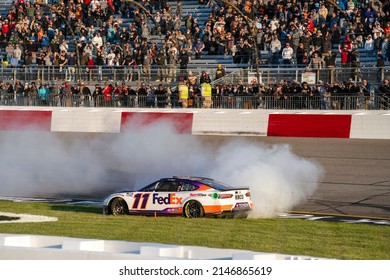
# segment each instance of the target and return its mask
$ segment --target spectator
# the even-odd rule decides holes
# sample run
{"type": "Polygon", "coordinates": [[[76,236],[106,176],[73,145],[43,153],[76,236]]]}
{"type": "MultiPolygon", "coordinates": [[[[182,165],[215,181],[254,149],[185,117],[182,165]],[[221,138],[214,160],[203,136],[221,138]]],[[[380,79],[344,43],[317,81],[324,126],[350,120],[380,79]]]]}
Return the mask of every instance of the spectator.
{"type": "Polygon", "coordinates": [[[218,50],[218,41],[217,43],[216,37],[212,36],[211,39],[211,40],[208,44],[208,54],[211,55],[216,55],[218,50]]]}
{"type": "Polygon", "coordinates": [[[74,81],[75,79],[76,67],[77,63],[76,58],[74,54],[74,52],[70,52],[70,55],[68,57],[68,62],[67,60],[68,68],[68,81],[74,81]]]}
{"type": "Polygon", "coordinates": [[[204,43],[202,42],[200,38],[197,38],[195,43],[194,46],[195,59],[199,59],[201,58],[201,54],[205,47],[204,43]]]}
{"type": "Polygon", "coordinates": [[[113,86],[107,82],[106,82],[104,87],[102,91],[103,99],[104,103],[103,103],[105,107],[109,107],[112,106],[112,100],[113,86]]]}
{"type": "Polygon", "coordinates": [[[133,70],[133,66],[134,60],[131,52],[127,52],[123,60],[122,64],[124,68],[124,73],[126,82],[127,81],[132,81],[133,70]]]}
{"type": "Polygon", "coordinates": [[[378,51],[377,56],[377,60],[376,64],[377,70],[377,78],[378,82],[382,81],[383,80],[384,72],[385,63],[383,53],[382,55],[382,51],[378,51]]]}
{"type": "Polygon", "coordinates": [[[308,67],[309,69],[318,70],[322,69],[322,60],[319,56],[318,52],[315,52],[312,57],[308,65],[308,67]]]}
{"type": "Polygon", "coordinates": [[[226,71],[225,70],[221,64],[218,64],[217,69],[215,73],[215,80],[216,80],[220,79],[226,75],[226,71]]]}
{"type": "Polygon", "coordinates": [[[46,85],[41,85],[38,91],[38,94],[40,102],[40,106],[47,106],[48,104],[49,97],[50,93],[50,89],[49,84],[44,84],[46,85]]]}
{"type": "Polygon", "coordinates": [[[291,48],[290,43],[287,42],[285,48],[284,47],[282,51],[282,55],[283,63],[286,64],[292,64],[293,54],[294,54],[293,51],[292,46],[291,48]]]}
{"type": "Polygon", "coordinates": [[[334,77],[334,69],[336,66],[336,61],[337,53],[336,53],[331,50],[330,49],[326,55],[325,54],[324,60],[325,66],[328,70],[328,78],[330,83],[333,83],[334,77]]]}
{"type": "Polygon", "coordinates": [[[11,61],[11,65],[14,67],[18,67],[19,65],[19,61],[21,60],[22,56],[22,50],[20,48],[19,44],[16,44],[14,49],[13,52],[12,58],[11,61]]]}
{"type": "Polygon", "coordinates": [[[241,63],[245,63],[244,64],[249,62],[253,46],[249,43],[248,39],[244,39],[244,42],[241,48],[242,55],[241,53],[242,58],[241,59],[241,63]]]}
{"type": "Polygon", "coordinates": [[[306,64],[304,61],[304,55],[306,51],[304,48],[304,47],[303,43],[299,43],[296,53],[296,57],[297,65],[299,66],[304,65],[306,66],[308,62],[306,64]]]}
{"type": "Polygon", "coordinates": [[[95,47],[99,49],[99,48],[103,46],[103,37],[102,39],[101,34],[99,31],[94,38],[93,36],[92,43],[95,47]]]}
{"type": "Polygon", "coordinates": [[[200,77],[200,84],[202,84],[206,82],[207,83],[211,83],[211,81],[210,76],[206,73],[207,72],[203,70],[200,77]]]}
{"type": "Polygon", "coordinates": [[[157,107],[160,108],[164,108],[166,104],[167,92],[167,91],[163,86],[162,84],[159,84],[157,88],[154,93],[156,97],[157,103],[157,107]]]}
{"type": "Polygon", "coordinates": [[[212,87],[210,83],[206,82],[205,82],[201,84],[201,93],[203,100],[203,108],[211,108],[212,104],[212,87]]]}
{"type": "Polygon", "coordinates": [[[7,64],[11,64],[11,60],[13,56],[14,52],[14,45],[10,43],[6,46],[5,50],[6,54],[6,61],[9,63],[7,64]]]}
{"type": "Polygon", "coordinates": [[[175,82],[177,77],[177,70],[176,66],[178,61],[178,57],[176,52],[175,49],[170,49],[170,51],[168,55],[169,73],[168,75],[169,77],[169,82],[175,82]]]}
{"type": "Polygon", "coordinates": [[[167,56],[164,50],[162,49],[160,49],[158,54],[157,55],[156,59],[157,63],[157,81],[166,81],[168,75],[167,64],[167,56]]]}
{"type": "Polygon", "coordinates": [[[389,61],[390,55],[390,42],[388,37],[385,37],[382,42],[380,50],[382,51],[383,57],[385,61],[389,61]]]}
{"type": "MultiPolygon", "coordinates": [[[[331,27],[330,31],[331,35],[331,41],[332,45],[339,44],[342,33],[340,26],[338,24],[338,17],[337,20],[334,21],[332,26],[331,27]]],[[[340,2],[342,2],[341,0],[340,2]]]]}
{"type": "Polygon", "coordinates": [[[379,92],[384,96],[388,98],[390,97],[390,83],[389,79],[384,79],[382,83],[379,88],[379,92]]]}
{"type": "Polygon", "coordinates": [[[341,55],[341,66],[344,67],[349,67],[350,65],[350,51],[348,47],[348,45],[343,45],[343,46],[342,50],[339,44],[339,51],[341,55]]]}
{"type": "Polygon", "coordinates": [[[60,74],[61,74],[66,71],[65,66],[67,65],[68,61],[68,56],[64,50],[62,50],[58,57],[58,64],[60,68],[59,69],[60,74]]]}
{"type": "Polygon", "coordinates": [[[279,56],[281,49],[281,43],[276,35],[274,35],[270,44],[271,58],[271,64],[278,64],[279,56]]]}
{"type": "Polygon", "coordinates": [[[87,66],[86,71],[88,75],[89,73],[89,80],[91,80],[94,73],[95,63],[95,62],[92,55],[89,55],[87,62],[87,66]]]}
{"type": "Polygon", "coordinates": [[[195,86],[197,83],[197,76],[191,71],[189,71],[188,74],[188,81],[190,86],[195,86]]]}
{"type": "Polygon", "coordinates": [[[364,47],[365,51],[369,52],[371,55],[374,49],[374,40],[373,40],[371,35],[368,35],[366,41],[365,39],[364,47]]]}
{"type": "Polygon", "coordinates": [[[188,107],[189,89],[189,88],[185,80],[181,81],[180,81],[178,86],[179,100],[180,105],[181,103],[182,108],[186,108],[188,107]]]}
{"type": "Polygon", "coordinates": [[[320,45],[321,52],[323,55],[323,56],[327,54],[328,52],[332,50],[331,36],[329,31],[327,30],[326,29],[322,43],[321,47],[320,45]]]}
{"type": "Polygon", "coordinates": [[[190,60],[190,56],[189,56],[187,51],[184,49],[182,49],[180,53],[179,59],[180,69],[180,75],[181,79],[187,79],[187,67],[190,60]]]}
{"type": "Polygon", "coordinates": [[[69,46],[65,39],[63,39],[59,47],[59,49],[62,53],[63,50],[66,54],[68,52],[69,48],[69,46]]]}

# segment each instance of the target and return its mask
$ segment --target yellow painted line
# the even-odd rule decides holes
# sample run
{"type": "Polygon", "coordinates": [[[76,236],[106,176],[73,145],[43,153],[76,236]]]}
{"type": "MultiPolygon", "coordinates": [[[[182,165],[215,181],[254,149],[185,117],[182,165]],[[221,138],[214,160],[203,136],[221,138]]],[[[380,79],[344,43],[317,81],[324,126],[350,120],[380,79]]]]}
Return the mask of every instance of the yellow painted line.
{"type": "Polygon", "coordinates": [[[301,214],[320,215],[332,216],[341,217],[346,217],[355,218],[370,219],[389,220],[390,220],[390,218],[379,217],[371,216],[360,216],[356,215],[340,214],[333,213],[319,212],[314,212],[296,211],[290,211],[290,213],[295,214],[301,214]]]}

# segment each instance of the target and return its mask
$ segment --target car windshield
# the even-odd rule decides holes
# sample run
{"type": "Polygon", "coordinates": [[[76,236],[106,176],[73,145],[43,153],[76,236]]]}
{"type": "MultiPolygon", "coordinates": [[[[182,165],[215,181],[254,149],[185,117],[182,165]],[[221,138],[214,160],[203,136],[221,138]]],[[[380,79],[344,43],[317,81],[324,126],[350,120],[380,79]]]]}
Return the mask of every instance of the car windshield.
{"type": "Polygon", "coordinates": [[[151,192],[155,191],[156,188],[158,183],[160,182],[158,181],[156,181],[143,188],[138,191],[142,191],[147,192],[151,192]]]}

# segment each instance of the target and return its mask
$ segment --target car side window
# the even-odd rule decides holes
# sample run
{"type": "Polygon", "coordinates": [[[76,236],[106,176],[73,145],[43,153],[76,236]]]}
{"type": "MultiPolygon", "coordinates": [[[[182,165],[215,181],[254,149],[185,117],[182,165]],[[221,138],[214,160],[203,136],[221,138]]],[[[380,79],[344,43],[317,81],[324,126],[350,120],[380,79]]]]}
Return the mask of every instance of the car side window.
{"type": "Polygon", "coordinates": [[[161,192],[175,192],[177,191],[178,183],[179,182],[175,182],[165,181],[159,183],[156,189],[156,191],[161,192]]]}
{"type": "Polygon", "coordinates": [[[197,187],[191,184],[187,183],[183,183],[178,191],[194,191],[198,188],[197,187]]]}

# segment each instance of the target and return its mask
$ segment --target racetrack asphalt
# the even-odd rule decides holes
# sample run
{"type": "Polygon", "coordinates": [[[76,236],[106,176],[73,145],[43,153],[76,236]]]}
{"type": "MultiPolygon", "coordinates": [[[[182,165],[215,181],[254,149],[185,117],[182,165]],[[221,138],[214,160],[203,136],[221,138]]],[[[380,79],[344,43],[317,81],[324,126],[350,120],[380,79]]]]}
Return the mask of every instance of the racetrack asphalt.
{"type": "MultiPolygon", "coordinates": [[[[355,219],[384,219],[390,224],[390,140],[341,139],[325,138],[302,138],[280,137],[244,136],[218,136],[209,135],[205,136],[196,136],[199,140],[217,147],[236,137],[244,138],[249,141],[270,145],[279,144],[287,144],[291,146],[291,151],[298,156],[318,162],[323,168],[325,172],[315,193],[305,202],[298,205],[293,209],[292,213],[310,217],[310,215],[347,217],[355,219]]],[[[105,141],[111,141],[115,134],[57,133],[66,142],[76,139],[82,138],[87,141],[91,138],[99,137],[105,141]]],[[[74,197],[65,196],[66,198],[83,199],[89,200],[86,196],[74,197]]],[[[117,176],[122,171],[119,170],[117,176]]]]}

